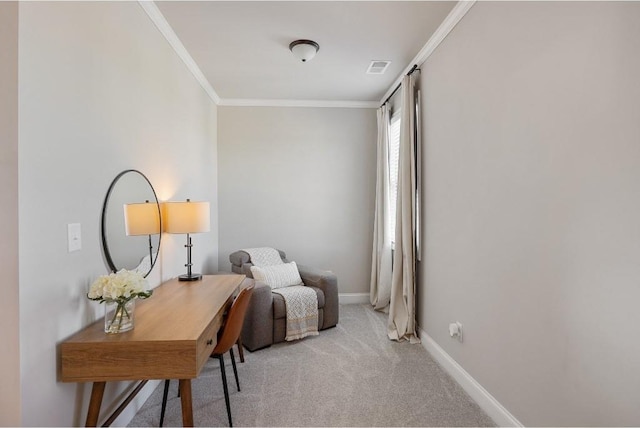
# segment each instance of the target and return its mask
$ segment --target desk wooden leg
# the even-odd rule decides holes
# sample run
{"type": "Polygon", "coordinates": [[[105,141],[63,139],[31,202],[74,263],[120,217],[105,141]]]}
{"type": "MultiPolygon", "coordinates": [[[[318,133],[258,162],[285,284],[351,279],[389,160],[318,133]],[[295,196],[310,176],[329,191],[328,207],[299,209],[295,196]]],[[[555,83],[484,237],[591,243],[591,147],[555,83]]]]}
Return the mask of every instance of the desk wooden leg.
{"type": "Polygon", "coordinates": [[[192,400],[191,379],[179,379],[179,389],[181,401],[182,411],[183,427],[193,427],[194,425],[193,419],[192,400]]]}
{"type": "Polygon", "coordinates": [[[98,421],[100,410],[102,400],[106,382],[94,382],[93,384],[89,406],[85,426],[88,427],[96,427],[98,421]]]}

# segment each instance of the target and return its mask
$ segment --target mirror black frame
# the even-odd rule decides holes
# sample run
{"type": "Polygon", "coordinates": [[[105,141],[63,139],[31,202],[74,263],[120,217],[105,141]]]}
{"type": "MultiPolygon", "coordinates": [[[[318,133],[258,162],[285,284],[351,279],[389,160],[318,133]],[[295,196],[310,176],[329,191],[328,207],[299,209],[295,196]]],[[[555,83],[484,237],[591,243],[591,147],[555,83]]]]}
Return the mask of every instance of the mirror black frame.
{"type": "Polygon", "coordinates": [[[162,236],[162,220],[160,204],[153,186],[147,177],[140,171],[133,169],[128,169],[119,173],[110,184],[103,203],[101,217],[101,238],[104,255],[107,263],[112,272],[117,272],[118,269],[113,261],[108,245],[106,237],[106,232],[107,228],[106,223],[106,216],[109,199],[116,184],[125,174],[132,173],[137,173],[147,182],[153,194],[158,209],[158,213],[160,224],[160,231],[158,239],[158,249],[153,260],[150,260],[151,264],[148,272],[144,274],[145,279],[150,274],[154,267],[159,255],[162,236]]]}

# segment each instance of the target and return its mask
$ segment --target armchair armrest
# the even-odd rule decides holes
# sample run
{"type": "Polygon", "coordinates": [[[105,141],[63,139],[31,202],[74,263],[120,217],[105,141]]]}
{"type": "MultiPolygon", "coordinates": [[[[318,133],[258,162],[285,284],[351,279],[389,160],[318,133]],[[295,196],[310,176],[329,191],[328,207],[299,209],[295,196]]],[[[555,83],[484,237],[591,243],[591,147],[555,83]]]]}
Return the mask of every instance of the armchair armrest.
{"type": "Polygon", "coordinates": [[[319,288],[323,291],[325,298],[325,302],[323,318],[323,324],[321,329],[324,329],[335,326],[338,322],[339,314],[339,304],[337,279],[336,275],[328,271],[302,265],[298,265],[298,269],[301,277],[305,285],[319,288]]]}
{"type": "Polygon", "coordinates": [[[255,282],[255,287],[247,309],[242,330],[242,343],[248,350],[252,351],[269,346],[273,343],[273,300],[271,288],[263,282],[251,279],[255,282]]]}

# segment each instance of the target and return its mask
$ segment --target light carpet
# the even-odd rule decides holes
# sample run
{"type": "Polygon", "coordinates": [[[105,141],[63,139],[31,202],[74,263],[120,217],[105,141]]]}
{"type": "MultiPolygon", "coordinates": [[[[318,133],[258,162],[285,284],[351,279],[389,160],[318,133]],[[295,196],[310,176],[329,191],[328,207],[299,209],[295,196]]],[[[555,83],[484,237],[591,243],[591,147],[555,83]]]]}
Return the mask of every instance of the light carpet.
{"type": "MultiPolygon", "coordinates": [[[[228,353],[225,355],[232,413],[234,426],[495,426],[493,422],[449,375],[438,365],[422,346],[390,341],[386,335],[386,315],[372,310],[369,305],[340,305],[340,323],[334,328],[322,331],[320,335],[289,343],[281,343],[253,353],[245,351],[245,363],[238,363],[241,392],[237,391],[228,353]]],[[[218,360],[210,359],[196,380],[192,381],[194,418],[195,426],[228,426],[225,404],[218,360]]],[[[128,426],[158,426],[163,388],[161,384],[153,393],[128,426]]],[[[181,426],[181,401],[177,396],[177,382],[172,380],[164,426],[181,426]]]]}

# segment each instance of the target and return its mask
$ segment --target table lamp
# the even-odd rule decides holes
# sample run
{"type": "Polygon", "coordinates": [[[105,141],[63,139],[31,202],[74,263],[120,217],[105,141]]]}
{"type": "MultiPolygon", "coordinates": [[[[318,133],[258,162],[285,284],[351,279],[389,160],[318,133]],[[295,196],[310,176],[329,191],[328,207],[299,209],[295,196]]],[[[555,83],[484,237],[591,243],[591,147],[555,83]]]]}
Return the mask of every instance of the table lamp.
{"type": "Polygon", "coordinates": [[[125,232],[127,236],[135,236],[148,235],[149,247],[150,263],[153,263],[153,249],[151,235],[160,234],[161,224],[159,206],[155,203],[150,203],[147,199],[145,203],[140,203],[124,204],[125,232]]]}
{"type": "Polygon", "coordinates": [[[184,202],[167,202],[163,203],[164,232],[175,234],[187,234],[187,243],[185,246],[187,249],[187,262],[185,265],[187,268],[187,274],[178,276],[179,281],[194,281],[202,279],[202,275],[197,273],[192,273],[192,259],[191,254],[192,246],[190,234],[193,233],[208,232],[210,229],[210,207],[208,202],[192,202],[188,199],[184,202]]]}

